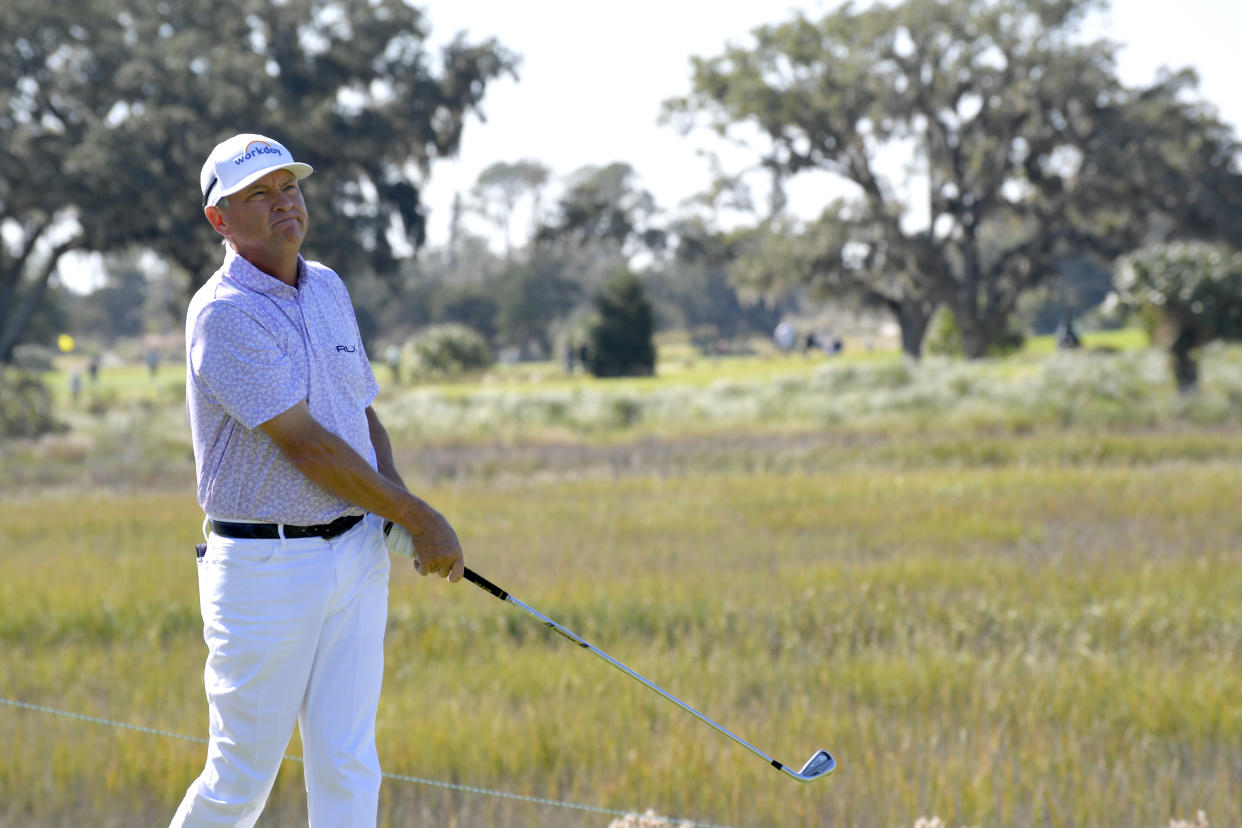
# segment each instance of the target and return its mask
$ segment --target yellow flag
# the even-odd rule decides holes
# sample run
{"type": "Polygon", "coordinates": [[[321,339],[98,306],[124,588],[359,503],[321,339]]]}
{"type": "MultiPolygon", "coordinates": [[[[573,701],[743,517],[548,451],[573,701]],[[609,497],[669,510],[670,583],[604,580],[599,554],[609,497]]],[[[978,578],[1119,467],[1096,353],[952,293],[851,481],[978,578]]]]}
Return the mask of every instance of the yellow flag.
{"type": "Polygon", "coordinates": [[[73,351],[75,347],[75,341],[73,337],[67,333],[63,333],[58,336],[57,344],[61,352],[68,353],[73,351]]]}

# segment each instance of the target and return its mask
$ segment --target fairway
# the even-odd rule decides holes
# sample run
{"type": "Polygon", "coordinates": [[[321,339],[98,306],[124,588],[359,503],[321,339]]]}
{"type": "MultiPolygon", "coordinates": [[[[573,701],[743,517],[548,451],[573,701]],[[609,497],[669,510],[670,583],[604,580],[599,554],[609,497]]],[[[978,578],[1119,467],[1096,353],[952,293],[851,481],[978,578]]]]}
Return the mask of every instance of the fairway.
{"type": "MultiPolygon", "coordinates": [[[[557,473],[466,475],[425,490],[459,527],[471,567],[772,755],[791,763],[825,746],[840,762],[835,774],[802,786],[602,662],[472,586],[423,580],[395,561],[378,740],[386,772],[625,811],[646,809],[715,825],[896,826],[935,814],[949,825],[1163,825],[1203,808],[1214,826],[1242,820],[1237,790],[1242,773],[1242,600],[1242,515],[1235,506],[1240,460],[1202,454],[1195,435],[1165,435],[1162,451],[1098,460],[1079,446],[1089,435],[1015,437],[1014,458],[976,466],[960,446],[897,468],[881,442],[849,456],[809,453],[797,469],[765,470],[763,462],[643,471],[562,468],[557,473]]],[[[193,553],[200,516],[187,492],[6,497],[0,508],[0,696],[200,738],[206,729],[193,553]]],[[[11,747],[0,760],[0,825],[159,825],[203,763],[203,745],[0,706],[0,738],[11,747]]],[[[383,790],[382,824],[606,826],[607,816],[388,779],[383,790]]],[[[262,825],[305,824],[300,764],[286,761],[262,825]]],[[[773,443],[736,451],[772,454],[773,443]]]]}

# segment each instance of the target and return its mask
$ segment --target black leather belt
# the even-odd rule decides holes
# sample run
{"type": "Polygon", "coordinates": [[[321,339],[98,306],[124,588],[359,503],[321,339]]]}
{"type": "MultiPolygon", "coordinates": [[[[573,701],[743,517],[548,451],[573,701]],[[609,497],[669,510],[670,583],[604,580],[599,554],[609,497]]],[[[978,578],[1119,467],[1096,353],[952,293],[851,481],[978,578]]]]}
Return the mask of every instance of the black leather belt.
{"type": "MultiPolygon", "coordinates": [[[[362,520],[362,515],[349,515],[337,519],[329,523],[308,526],[287,524],[283,526],[285,539],[314,537],[330,539],[345,533],[362,520]]],[[[242,523],[219,521],[212,519],[210,523],[211,531],[224,537],[246,539],[278,539],[280,535],[280,525],[271,523],[242,523]]]]}

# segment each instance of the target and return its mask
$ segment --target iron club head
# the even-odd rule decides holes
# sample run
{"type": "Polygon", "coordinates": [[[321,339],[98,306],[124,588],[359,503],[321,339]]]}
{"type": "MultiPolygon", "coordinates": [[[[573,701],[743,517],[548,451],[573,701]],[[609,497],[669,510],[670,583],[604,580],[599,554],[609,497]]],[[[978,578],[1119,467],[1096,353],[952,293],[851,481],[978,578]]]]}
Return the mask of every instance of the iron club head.
{"type": "Polygon", "coordinates": [[[800,781],[811,781],[832,772],[837,765],[832,755],[825,750],[821,749],[811,756],[798,772],[792,772],[787,768],[783,768],[800,781]]]}

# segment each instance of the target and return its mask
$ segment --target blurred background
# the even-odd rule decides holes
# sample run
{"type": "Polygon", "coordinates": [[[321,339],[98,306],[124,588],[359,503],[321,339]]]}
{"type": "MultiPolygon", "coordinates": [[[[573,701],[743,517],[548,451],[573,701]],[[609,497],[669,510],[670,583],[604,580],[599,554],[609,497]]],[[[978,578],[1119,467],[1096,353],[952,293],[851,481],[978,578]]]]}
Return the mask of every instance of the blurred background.
{"type": "Polygon", "coordinates": [[[543,360],[566,365],[588,342],[606,284],[624,272],[651,306],[653,334],[685,337],[702,351],[740,349],[787,321],[804,345],[897,346],[912,358],[924,354],[934,318],[955,329],[963,356],[976,359],[1021,335],[1115,328],[1157,307],[1171,325],[1164,297],[1114,288],[1122,257],[1179,241],[1213,243],[1238,237],[1236,60],[1224,38],[1240,14],[1223,3],[1190,3],[1172,20],[1141,3],[901,4],[875,9],[810,2],[784,10],[655,3],[588,12],[568,3],[549,3],[537,13],[481,2],[417,8],[401,3],[286,3],[268,10],[95,3],[55,10],[7,4],[3,63],[8,76],[0,205],[0,362],[28,367],[72,365],[89,378],[96,362],[178,362],[182,308],[219,262],[219,250],[193,191],[202,157],[221,137],[238,130],[277,134],[320,171],[306,189],[316,224],[305,251],[346,275],[373,360],[404,349],[429,328],[476,338],[482,363],[543,360]]]}

